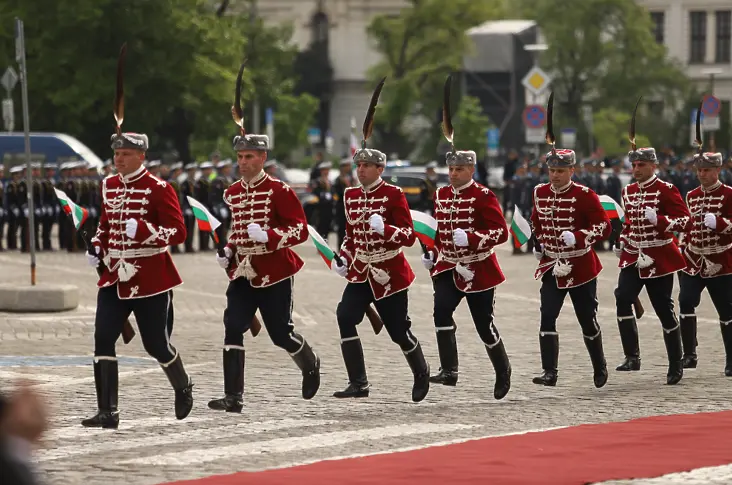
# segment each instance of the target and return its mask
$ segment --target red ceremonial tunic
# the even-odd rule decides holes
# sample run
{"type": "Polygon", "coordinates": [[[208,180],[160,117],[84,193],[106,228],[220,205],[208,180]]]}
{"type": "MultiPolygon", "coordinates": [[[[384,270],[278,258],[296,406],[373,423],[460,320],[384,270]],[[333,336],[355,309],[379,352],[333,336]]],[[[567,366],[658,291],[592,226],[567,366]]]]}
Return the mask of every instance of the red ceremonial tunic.
{"type": "Polygon", "coordinates": [[[172,186],[142,168],[125,177],[119,174],[106,177],[101,184],[102,203],[100,220],[97,231],[92,243],[101,248],[101,254],[106,267],[98,282],[100,288],[117,284],[117,292],[120,299],[140,298],[152,296],[165,292],[181,284],[182,280],[168,251],[168,246],[182,244],[186,238],[186,230],[177,195],[172,186]],[[126,223],[130,218],[137,220],[137,228],[134,239],[127,238],[126,223]]]}
{"type": "Polygon", "coordinates": [[[623,189],[622,198],[625,211],[625,222],[619,239],[624,244],[618,267],[623,268],[636,264],[641,278],[654,278],[677,272],[686,267],[686,263],[675,242],[673,233],[683,231],[689,222],[690,213],[683,201],[677,188],[670,183],[660,180],[655,175],[642,184],[637,182],[630,184],[623,189]],[[653,225],[645,216],[647,207],[654,209],[657,215],[657,224],[653,225]]]}
{"type": "Polygon", "coordinates": [[[453,270],[453,279],[456,287],[463,292],[470,293],[485,291],[495,287],[505,281],[505,277],[500,267],[493,248],[507,241],[509,233],[498,199],[490,189],[471,180],[467,185],[457,188],[450,186],[441,187],[436,191],[434,211],[438,226],[435,243],[438,253],[436,263],[430,272],[433,277],[443,272],[453,270]],[[462,247],[454,245],[453,232],[457,229],[463,229],[468,235],[468,247],[462,247]]]}
{"type": "Polygon", "coordinates": [[[379,179],[368,187],[352,187],[345,190],[344,196],[346,220],[346,234],[339,254],[347,259],[348,269],[346,279],[353,283],[369,282],[375,299],[379,300],[408,288],[414,280],[415,276],[401,249],[412,246],[416,239],[409,207],[402,189],[379,179]],[[384,221],[384,236],[370,228],[370,217],[374,214],[380,215],[384,221]]]}
{"type": "Polygon", "coordinates": [[[257,288],[270,286],[296,274],[305,263],[290,247],[303,243],[308,238],[307,223],[302,205],[294,191],[285,183],[268,175],[262,171],[247,184],[242,178],[227,188],[223,197],[232,214],[231,231],[227,245],[234,255],[228,274],[230,280],[245,276],[250,282],[251,286],[257,288]],[[253,223],[259,224],[268,236],[268,241],[264,243],[256,242],[249,237],[247,226],[253,223]]]}
{"type": "Polygon", "coordinates": [[[558,288],[566,289],[582,285],[596,278],[603,268],[593,248],[594,243],[605,239],[610,235],[611,229],[610,221],[595,192],[586,186],[570,182],[566,188],[556,190],[548,183],[538,185],[534,191],[531,219],[535,237],[542,244],[543,254],[535,273],[535,279],[539,279],[551,269],[556,279],[558,288]],[[574,246],[567,246],[561,236],[564,231],[572,232],[576,241],[574,246]]]}
{"type": "Polygon", "coordinates": [[[691,216],[684,230],[686,243],[682,251],[687,266],[682,270],[689,275],[699,275],[703,278],[708,278],[731,274],[732,270],[732,187],[721,183],[706,190],[700,186],[694,189],[687,194],[686,200],[691,216]],[[704,222],[707,213],[714,214],[716,219],[716,229],[710,229],[704,222]]]}

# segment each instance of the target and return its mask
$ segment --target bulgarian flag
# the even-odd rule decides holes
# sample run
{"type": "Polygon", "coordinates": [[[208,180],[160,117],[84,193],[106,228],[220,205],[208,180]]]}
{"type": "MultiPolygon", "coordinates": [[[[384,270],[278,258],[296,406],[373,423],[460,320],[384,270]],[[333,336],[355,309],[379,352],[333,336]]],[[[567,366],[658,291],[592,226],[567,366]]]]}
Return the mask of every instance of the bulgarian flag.
{"type": "Polygon", "coordinates": [[[54,188],[55,193],[61,204],[66,214],[71,216],[75,227],[77,230],[84,224],[88,217],[88,210],[77,205],[69,198],[65,192],[54,188]]]}
{"type": "Polygon", "coordinates": [[[419,240],[429,249],[434,248],[437,231],[437,221],[432,217],[420,211],[410,210],[411,215],[415,231],[419,240]]]}
{"type": "Polygon", "coordinates": [[[514,237],[514,244],[516,248],[522,247],[530,238],[532,233],[530,225],[522,215],[518,207],[515,205],[511,226],[511,232],[514,237]]]}
{"type": "Polygon", "coordinates": [[[358,140],[356,134],[356,119],[352,116],[351,121],[350,147],[351,157],[353,157],[358,149],[358,140]]]}
{"type": "Polygon", "coordinates": [[[196,219],[199,231],[206,232],[210,232],[216,244],[220,243],[218,237],[215,231],[222,223],[212,215],[205,206],[195,199],[187,195],[187,199],[190,205],[196,219]]]}
{"type": "Polygon", "coordinates": [[[622,222],[624,222],[624,212],[620,205],[613,199],[607,195],[600,195],[599,199],[603,208],[607,214],[610,219],[618,219],[622,222]]]}
{"type": "Polygon", "coordinates": [[[330,248],[328,244],[315,229],[310,225],[308,225],[308,231],[312,241],[319,253],[328,267],[331,267],[332,261],[335,255],[334,251],[330,248]]]}

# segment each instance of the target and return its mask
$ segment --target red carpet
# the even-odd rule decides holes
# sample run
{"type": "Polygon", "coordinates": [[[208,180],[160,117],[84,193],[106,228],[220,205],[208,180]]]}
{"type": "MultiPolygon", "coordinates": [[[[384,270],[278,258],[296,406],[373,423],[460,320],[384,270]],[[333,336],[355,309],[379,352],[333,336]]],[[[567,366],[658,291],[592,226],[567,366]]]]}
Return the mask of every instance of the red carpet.
{"type": "Polygon", "coordinates": [[[613,479],[646,478],[703,467],[723,465],[732,462],[732,410],[724,412],[652,417],[617,423],[586,425],[550,431],[483,439],[450,445],[405,452],[322,462],[290,468],[251,473],[245,472],[174,483],[178,485],[230,485],[253,484],[259,485],[328,484],[364,484],[397,485],[417,483],[421,485],[466,484],[493,483],[503,485],[533,484],[550,485],[579,485],[613,479]]]}

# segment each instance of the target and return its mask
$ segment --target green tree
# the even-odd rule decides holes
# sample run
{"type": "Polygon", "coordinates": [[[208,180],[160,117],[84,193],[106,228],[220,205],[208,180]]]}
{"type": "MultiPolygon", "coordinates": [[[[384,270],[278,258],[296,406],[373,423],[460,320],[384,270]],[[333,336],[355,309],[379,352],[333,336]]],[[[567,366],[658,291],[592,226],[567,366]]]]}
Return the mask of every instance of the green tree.
{"type": "Polygon", "coordinates": [[[375,130],[379,145],[388,153],[394,152],[405,155],[411,151],[416,140],[410,140],[404,123],[406,119],[412,116],[420,117],[433,125],[429,133],[437,133],[435,128],[440,121],[438,114],[442,101],[442,87],[447,74],[459,69],[464,55],[471,47],[466,33],[468,29],[491,19],[498,18],[503,12],[503,0],[411,0],[411,5],[402,9],[398,16],[382,15],[374,18],[368,28],[368,33],[382,57],[381,61],[370,70],[370,78],[375,86],[377,80],[384,76],[388,77],[377,112],[375,130]]]}
{"type": "MultiPolygon", "coordinates": [[[[610,108],[605,108],[594,114],[593,118],[595,137],[597,141],[597,146],[602,149],[605,155],[609,157],[622,157],[630,150],[629,133],[629,128],[631,117],[631,113],[626,113],[610,108]]],[[[649,146],[650,142],[648,138],[636,131],[636,145],[639,147],[649,146]]]]}
{"type": "Polygon", "coordinates": [[[482,112],[482,108],[478,99],[471,96],[463,96],[460,100],[460,105],[453,122],[455,133],[455,137],[454,141],[457,150],[470,150],[475,151],[479,159],[485,157],[487,148],[486,143],[486,132],[492,125],[488,116],[482,112]]]}
{"type": "MultiPolygon", "coordinates": [[[[587,140],[582,134],[584,127],[580,121],[581,106],[588,103],[597,111],[610,107],[626,112],[631,112],[639,94],[649,101],[659,101],[668,107],[674,107],[678,99],[684,99],[690,84],[679,64],[668,58],[665,47],[657,43],[652,35],[652,25],[647,11],[633,0],[517,0],[516,4],[522,14],[537,21],[549,47],[541,58],[542,66],[553,74],[553,88],[562,104],[561,110],[567,118],[567,122],[579,127],[578,140],[587,140]]],[[[666,132],[667,137],[673,134],[666,132]]]]}

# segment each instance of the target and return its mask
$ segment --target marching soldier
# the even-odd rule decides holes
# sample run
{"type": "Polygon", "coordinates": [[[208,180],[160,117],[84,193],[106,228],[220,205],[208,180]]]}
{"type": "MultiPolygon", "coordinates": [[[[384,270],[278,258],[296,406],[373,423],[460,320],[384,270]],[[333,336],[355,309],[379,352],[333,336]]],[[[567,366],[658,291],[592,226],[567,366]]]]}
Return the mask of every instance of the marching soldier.
{"type": "Polygon", "coordinates": [[[683,376],[681,334],[675,313],[672,295],[675,273],[685,267],[686,263],[673,238],[673,232],[682,230],[688,222],[690,214],[677,188],[669,183],[659,180],[655,174],[657,159],[655,148],[635,148],[635,114],[634,110],[630,132],[631,150],[628,155],[633,167],[634,182],[624,188],[622,196],[625,209],[625,223],[619,239],[620,243],[614,250],[619,259],[620,272],[615,293],[618,325],[625,359],[615,370],[622,371],[640,371],[641,362],[636,319],[633,315],[632,305],[644,286],[663,328],[663,334],[669,362],[667,384],[677,384],[683,376]]]}
{"type": "MultiPolygon", "coordinates": [[[[81,422],[86,427],[117,428],[119,423],[118,402],[118,365],[115,346],[127,318],[134,312],[145,349],[161,366],[175,392],[175,414],[177,419],[184,419],[190,413],[193,403],[191,379],[186,372],[179,351],[171,344],[169,330],[173,320],[172,289],[180,285],[182,281],[167,249],[170,244],[180,244],[185,238],[185,228],[177,197],[171,186],[150,174],[142,164],[149,145],[146,134],[122,133],[120,107],[124,103],[119,94],[114,101],[117,131],[111,138],[115,166],[118,173],[103,180],[101,190],[103,203],[99,227],[92,241],[96,254],[86,254],[90,265],[97,267],[103,259],[105,266],[99,280],[94,340],[94,374],[97,396],[98,414],[81,422]]],[[[121,63],[124,59],[124,45],[118,62],[117,93],[122,93],[121,63]]]]}
{"type": "Polygon", "coordinates": [[[223,363],[225,397],[208,402],[210,409],[241,413],[243,405],[244,373],[245,360],[244,333],[250,328],[258,308],[270,338],[275,345],[287,351],[302,373],[302,398],[313,399],[320,386],[320,360],[304,337],[295,331],[292,321],[294,276],[305,264],[291,248],[305,241],[308,237],[307,224],[301,203],[293,190],[283,182],[266,175],[263,170],[269,146],[269,138],[265,135],[245,134],[240,99],[242,64],[237,79],[233,116],[242,133],[233,139],[233,148],[236,152],[241,179],[225,190],[224,199],[232,214],[232,233],[222,256],[216,256],[219,265],[227,271],[230,282],[226,293],[227,299],[224,322],[225,328],[223,363]]]}
{"type": "Polygon", "coordinates": [[[229,230],[231,222],[231,215],[224,201],[224,192],[233,182],[231,175],[232,164],[231,160],[225,160],[218,163],[217,168],[218,175],[211,184],[209,194],[209,205],[212,209],[215,216],[221,220],[221,226],[217,229],[217,233],[220,240],[225,240],[229,230]]]}
{"type": "MultiPolygon", "coordinates": [[[[449,169],[450,185],[437,190],[434,205],[434,212],[437,222],[437,233],[434,250],[428,250],[422,257],[422,265],[431,272],[434,290],[434,319],[441,367],[438,374],[430,378],[430,382],[455,386],[458,380],[458,356],[456,340],[456,328],[452,316],[463,298],[467,300],[475,326],[496,373],[494,399],[503,399],[510,389],[511,367],[502,339],[493,320],[496,289],[505,280],[493,248],[507,241],[509,232],[496,195],[486,187],[474,181],[476,154],[472,151],[456,151],[453,144],[454,132],[450,118],[449,95],[444,100],[443,131],[452,149],[445,157],[449,169]]],[[[449,90],[451,76],[447,78],[445,90],[449,90]]]]}
{"type": "MultiPolygon", "coordinates": [[[[214,166],[209,160],[200,164],[201,174],[200,178],[195,183],[194,190],[195,198],[207,207],[213,213],[213,209],[210,205],[209,190],[210,192],[210,179],[214,166]]],[[[209,235],[205,232],[199,231],[199,251],[207,251],[210,249],[209,244],[209,235]]]]}
{"type": "Polygon", "coordinates": [[[42,232],[41,237],[44,251],[52,251],[51,234],[54,224],[58,221],[61,210],[60,206],[54,191],[55,177],[57,167],[56,163],[44,164],[44,178],[41,184],[42,188],[43,213],[42,224],[42,232]]]}
{"type": "Polygon", "coordinates": [[[338,243],[337,247],[341,248],[346,232],[346,217],[344,197],[345,190],[356,185],[353,175],[353,161],[349,158],[345,158],[340,161],[339,167],[340,171],[339,175],[335,180],[332,187],[333,199],[335,206],[334,215],[335,223],[337,227],[337,233],[338,243]]]}
{"type": "MultiPolygon", "coordinates": [[[[183,199],[181,193],[181,189],[180,185],[178,181],[178,177],[182,171],[183,164],[181,162],[177,162],[170,166],[170,173],[168,174],[167,183],[170,184],[176,194],[178,200],[178,204],[183,214],[185,209],[183,199]]],[[[178,245],[171,245],[171,253],[176,254],[180,252],[178,245]]],[[[185,214],[184,216],[184,223],[185,221],[185,214]]]]}
{"type": "Polygon", "coordinates": [[[367,377],[362,346],[356,327],[363,319],[369,305],[373,302],[391,338],[402,350],[414,377],[412,400],[417,403],[425,398],[429,390],[429,366],[424,357],[420,343],[411,331],[411,321],[408,314],[408,288],[414,280],[415,276],[401,249],[412,246],[416,239],[409,209],[405,196],[400,188],[386,183],[381,177],[386,163],[386,154],[364,146],[372,131],[374,111],[385,80],[382,80],[374,92],[364,124],[362,148],[355,153],[354,158],[361,187],[346,188],[344,196],[347,223],[346,236],[338,256],[334,258],[331,269],[348,281],[336,311],[341,341],[341,349],[349,380],[348,386],[342,391],[335,392],[334,396],[340,398],[368,397],[370,387],[367,377]]]}
{"type": "Polygon", "coordinates": [[[679,274],[680,293],[679,300],[681,334],[684,353],[683,358],[683,368],[697,368],[696,342],[697,319],[695,311],[700,302],[701,294],[706,287],[718,313],[726,355],[725,375],[732,378],[732,187],[724,184],[719,180],[722,164],[722,153],[702,153],[700,127],[697,126],[697,142],[699,146],[699,152],[695,157],[697,173],[701,186],[692,190],[687,194],[686,201],[692,215],[684,231],[687,235],[683,254],[687,265],[679,274]]]}
{"type": "Polygon", "coordinates": [[[538,245],[533,251],[539,263],[534,277],[541,280],[541,317],[539,339],[543,374],[533,378],[533,383],[546,386],[555,386],[558,376],[559,335],[555,324],[568,293],[583,334],[583,339],[593,367],[593,379],[595,387],[600,388],[606,384],[608,373],[603,349],[601,328],[597,320],[597,278],[603,267],[593,248],[595,243],[608,237],[611,230],[609,218],[603,208],[596,193],[587,187],[574,182],[573,178],[576,156],[573,150],[555,150],[555,138],[552,125],[553,93],[549,97],[546,142],[552,146],[552,151],[546,155],[546,162],[549,168],[550,183],[537,186],[534,192],[531,220],[538,245]]]}
{"type": "Polygon", "coordinates": [[[195,228],[196,224],[194,215],[187,198],[189,196],[196,198],[195,185],[195,176],[198,165],[194,162],[185,165],[184,169],[186,173],[186,177],[181,186],[180,192],[186,230],[186,237],[184,245],[186,253],[194,253],[193,242],[195,228]]]}

